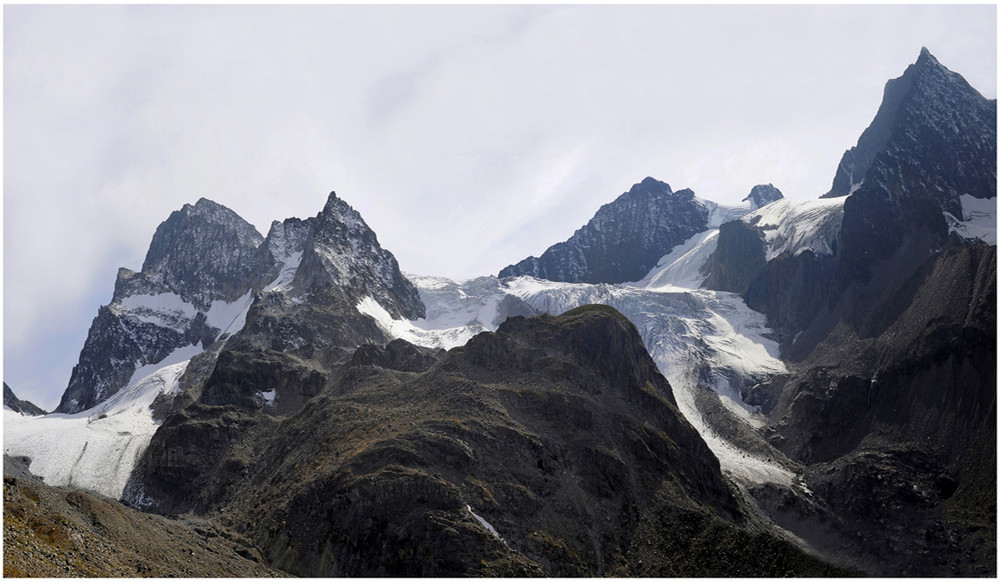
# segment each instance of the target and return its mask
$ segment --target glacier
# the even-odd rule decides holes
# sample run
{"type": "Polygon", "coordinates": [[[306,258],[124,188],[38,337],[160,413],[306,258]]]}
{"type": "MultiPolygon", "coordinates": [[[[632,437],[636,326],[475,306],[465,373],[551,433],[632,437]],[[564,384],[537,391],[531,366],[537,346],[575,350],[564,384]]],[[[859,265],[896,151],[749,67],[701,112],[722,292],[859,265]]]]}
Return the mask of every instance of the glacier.
{"type": "Polygon", "coordinates": [[[189,361],[164,366],[116,394],[106,401],[88,410],[73,414],[51,414],[35,417],[24,416],[8,409],[3,410],[4,432],[4,453],[13,456],[25,456],[31,458],[30,471],[44,480],[47,485],[84,488],[117,499],[121,494],[132,471],[146,449],[159,423],[154,420],[150,407],[158,396],[177,394],[181,377],[189,361]]]}
{"type": "MultiPolygon", "coordinates": [[[[658,283],[592,284],[552,282],[527,276],[508,278],[484,277],[457,282],[437,277],[411,277],[427,307],[427,317],[419,320],[392,320],[383,309],[376,318],[386,333],[426,347],[455,348],[480,331],[495,331],[500,322],[490,318],[506,295],[517,297],[539,312],[557,315],[581,305],[595,303],[611,305],[633,322],[656,364],[672,386],[680,410],[709,444],[727,474],[743,481],[791,484],[795,473],[775,461],[754,456],[735,447],[713,431],[695,404],[696,391],[710,389],[718,393],[736,417],[754,426],[762,421],[758,412],[742,402],[740,382],[752,383],[787,371],[763,315],[748,308],[738,295],[726,292],[686,288],[665,282],[654,274],[645,279],[658,283]],[[446,298],[460,296],[463,301],[453,302],[446,298]]],[[[372,315],[376,311],[374,300],[362,300],[358,310],[372,315]]],[[[705,260],[710,253],[702,249],[700,257],[688,257],[689,261],[705,260]]],[[[673,262],[661,260],[662,269],[669,269],[673,262]]],[[[692,237],[703,241],[706,235],[692,237]]]]}

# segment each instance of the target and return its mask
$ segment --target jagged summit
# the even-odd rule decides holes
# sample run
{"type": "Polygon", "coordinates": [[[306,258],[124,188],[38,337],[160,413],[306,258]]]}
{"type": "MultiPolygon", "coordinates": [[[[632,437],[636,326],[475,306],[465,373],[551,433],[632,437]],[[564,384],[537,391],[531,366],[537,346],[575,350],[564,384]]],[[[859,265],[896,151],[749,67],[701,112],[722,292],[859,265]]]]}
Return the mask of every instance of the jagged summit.
{"type": "Polygon", "coordinates": [[[860,137],[856,146],[845,152],[839,165],[830,191],[822,197],[827,198],[849,195],[859,189],[879,157],[886,157],[884,166],[927,168],[938,164],[944,171],[931,176],[913,175],[914,180],[934,179],[933,183],[922,182],[925,190],[939,193],[934,195],[945,210],[960,218],[962,213],[958,198],[965,193],[981,198],[995,195],[995,155],[988,155],[996,150],[996,101],[986,99],[961,76],[945,68],[926,48],[922,48],[917,61],[909,66],[901,76],[886,83],[883,100],[873,121],[860,137]],[[992,164],[969,164],[969,159],[994,160],[992,164]]]}
{"type": "Polygon", "coordinates": [[[251,278],[256,251],[263,238],[255,228],[230,209],[205,198],[201,198],[194,206],[186,204],[179,210],[172,213],[156,230],[142,267],[142,273],[153,285],[177,294],[200,309],[207,310],[215,299],[234,300],[246,292],[244,283],[251,278]]]}
{"type": "MultiPolygon", "coordinates": [[[[250,309],[257,296],[282,306],[293,294],[297,305],[316,303],[338,312],[338,317],[323,323],[323,333],[311,335],[304,330],[323,318],[314,313],[297,323],[284,326],[289,335],[266,345],[303,347],[303,335],[319,338],[324,334],[337,336],[346,343],[380,338],[372,323],[358,323],[357,303],[369,296],[393,316],[415,318],[423,316],[424,307],[415,288],[403,277],[391,252],[381,248],[375,235],[356,211],[332,191],[319,215],[305,220],[293,218],[273,223],[266,238],[229,208],[205,198],[176,210],[156,229],[140,273],[120,268],[112,302],[98,311],[57,412],[78,412],[94,406],[153,370],[149,367],[188,359],[224,336],[234,335],[244,326],[248,314],[261,317],[284,318],[286,312],[272,313],[264,308],[250,309]],[[351,332],[336,332],[349,327],[351,332]]],[[[256,318],[251,327],[271,325],[256,318]]]]}
{"type": "Polygon", "coordinates": [[[752,188],[750,193],[742,200],[743,202],[750,201],[751,205],[751,210],[754,211],[768,204],[784,197],[779,189],[769,183],[762,185],[757,185],[752,188]]]}
{"type": "Polygon", "coordinates": [[[391,253],[381,247],[375,234],[354,208],[331,191],[323,210],[312,221],[311,232],[305,243],[300,264],[291,283],[292,287],[309,292],[333,287],[346,290],[354,304],[370,295],[394,317],[418,318],[424,316],[424,307],[415,288],[400,272],[397,261],[391,253]]]}

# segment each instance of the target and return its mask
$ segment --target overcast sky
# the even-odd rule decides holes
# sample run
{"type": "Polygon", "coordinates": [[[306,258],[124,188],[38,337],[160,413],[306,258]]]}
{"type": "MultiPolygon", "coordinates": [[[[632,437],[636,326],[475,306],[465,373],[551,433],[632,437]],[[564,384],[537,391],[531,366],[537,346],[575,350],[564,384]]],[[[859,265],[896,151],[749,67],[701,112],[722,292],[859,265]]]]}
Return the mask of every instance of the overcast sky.
{"type": "Polygon", "coordinates": [[[828,190],[841,154],[855,143],[878,109],[886,80],[899,76],[923,46],[989,98],[996,96],[996,6],[390,6],[4,6],[4,379],[18,395],[51,410],[57,404],[99,306],[110,302],[117,268],[139,270],[154,229],[173,211],[204,196],[230,207],[265,234],[272,220],[317,215],[332,189],[359,211],[406,272],[464,278],[489,274],[566,238],[599,208],[648,175],[720,202],[736,202],[758,183],[772,183],[793,199],[815,198],[828,190]]]}

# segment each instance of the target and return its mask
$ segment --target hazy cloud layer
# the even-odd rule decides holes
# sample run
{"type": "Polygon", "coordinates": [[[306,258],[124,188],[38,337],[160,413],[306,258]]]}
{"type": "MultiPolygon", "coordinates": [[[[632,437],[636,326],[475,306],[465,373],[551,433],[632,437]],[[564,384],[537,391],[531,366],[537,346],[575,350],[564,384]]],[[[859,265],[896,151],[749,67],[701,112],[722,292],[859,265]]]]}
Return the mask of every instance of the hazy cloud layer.
{"type": "Polygon", "coordinates": [[[990,98],[997,92],[995,6],[172,6],[9,6],[4,8],[4,378],[19,395],[51,409],[58,401],[98,306],[109,302],[117,267],[139,268],[155,226],[183,204],[205,196],[230,207],[265,233],[273,219],[317,214],[331,189],[357,208],[407,272],[463,277],[489,274],[568,236],[603,205],[648,174],[716,201],[738,201],[757,183],[772,182],[791,198],[813,198],[828,190],[841,153],[854,144],[877,110],[885,81],[902,73],[924,46],[990,98]]]}

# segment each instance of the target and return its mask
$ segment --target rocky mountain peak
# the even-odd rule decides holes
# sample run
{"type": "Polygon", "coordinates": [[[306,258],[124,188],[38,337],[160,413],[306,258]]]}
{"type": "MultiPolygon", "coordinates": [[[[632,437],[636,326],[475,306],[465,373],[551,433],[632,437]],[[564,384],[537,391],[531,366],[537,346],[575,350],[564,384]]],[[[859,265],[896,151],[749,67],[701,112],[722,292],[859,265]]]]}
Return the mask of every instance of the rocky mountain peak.
{"type": "Polygon", "coordinates": [[[291,285],[301,293],[337,289],[355,303],[370,296],[393,316],[415,319],[424,316],[425,309],[414,286],[403,276],[394,255],[381,247],[375,234],[355,209],[331,192],[322,212],[312,219],[309,237],[305,242],[301,260],[291,285]]]}
{"type": "Polygon", "coordinates": [[[667,253],[677,245],[708,227],[709,210],[695,199],[694,191],[685,189],[674,192],[667,183],[647,177],[611,202],[602,206],[588,223],[578,230],[566,241],[552,246],[539,257],[530,257],[500,270],[499,277],[527,275],[555,281],[598,283],[616,283],[639,280],[667,253]]]}
{"type": "Polygon", "coordinates": [[[741,201],[750,201],[752,211],[756,210],[770,203],[783,198],[781,191],[769,183],[762,185],[757,185],[752,188],[750,193],[741,201]]]}
{"type": "Polygon", "coordinates": [[[194,205],[187,204],[173,213],[156,229],[142,268],[142,276],[155,286],[177,294],[200,309],[207,310],[215,299],[234,300],[246,292],[253,271],[257,248],[264,239],[255,228],[231,210],[206,198],[202,198],[194,205]]]}
{"type": "Polygon", "coordinates": [[[3,386],[3,401],[4,407],[15,412],[28,416],[37,416],[47,414],[46,412],[34,404],[26,400],[19,399],[8,385],[4,381],[3,386]]]}
{"type": "MultiPolygon", "coordinates": [[[[963,194],[986,197],[995,195],[996,101],[986,99],[966,82],[962,76],[947,69],[927,49],[922,47],[919,58],[901,76],[886,83],[883,100],[872,123],[861,135],[856,146],[845,152],[839,165],[830,191],[822,197],[828,198],[849,195],[859,189],[880,156],[886,159],[882,167],[942,168],[933,176],[906,171],[912,181],[922,183],[921,190],[931,192],[943,209],[960,218],[962,213],[958,198],[963,194]],[[969,159],[993,160],[992,164],[968,164],[969,159]]],[[[885,184],[889,180],[883,176],[873,178],[885,184]]]]}

